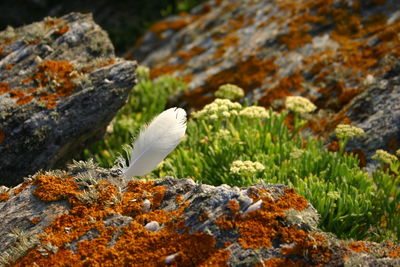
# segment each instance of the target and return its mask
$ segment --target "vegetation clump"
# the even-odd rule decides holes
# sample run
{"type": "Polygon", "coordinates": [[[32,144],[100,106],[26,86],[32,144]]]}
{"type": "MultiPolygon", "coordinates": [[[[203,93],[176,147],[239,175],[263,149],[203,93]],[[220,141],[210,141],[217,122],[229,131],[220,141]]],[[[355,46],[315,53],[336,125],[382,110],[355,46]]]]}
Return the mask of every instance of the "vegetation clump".
{"type": "MultiPolygon", "coordinates": [[[[389,162],[383,162],[384,166],[370,175],[363,169],[359,167],[359,161],[356,155],[345,153],[343,148],[337,151],[330,151],[325,147],[322,139],[305,135],[300,131],[301,127],[289,127],[287,117],[291,113],[285,110],[279,113],[258,106],[235,102],[225,99],[217,99],[201,110],[193,113],[188,122],[187,136],[177,148],[147,178],[163,177],[169,175],[182,178],[189,177],[200,182],[214,185],[227,184],[234,186],[249,186],[255,183],[279,183],[295,188],[298,193],[308,199],[321,215],[320,226],[323,230],[332,232],[342,238],[369,239],[380,241],[388,238],[399,240],[400,230],[398,223],[400,216],[399,204],[400,198],[400,178],[397,172],[398,168],[386,168],[389,162]],[[254,164],[254,171],[242,172],[246,162],[254,164]]],[[[165,76],[153,81],[146,76],[139,79],[139,84],[133,89],[130,104],[121,111],[114,122],[113,129],[101,143],[86,152],[86,156],[93,155],[102,166],[110,167],[116,154],[121,151],[121,145],[129,142],[130,137],[145,122],[164,109],[169,94],[184,89],[185,85],[178,80],[165,76]]],[[[349,138],[355,138],[363,131],[352,126],[339,126],[336,132],[342,148],[349,138]]],[[[315,111],[315,107],[309,100],[301,100],[306,104],[300,109],[293,109],[296,114],[315,111]]],[[[303,126],[305,119],[298,119],[297,123],[303,126]]]]}

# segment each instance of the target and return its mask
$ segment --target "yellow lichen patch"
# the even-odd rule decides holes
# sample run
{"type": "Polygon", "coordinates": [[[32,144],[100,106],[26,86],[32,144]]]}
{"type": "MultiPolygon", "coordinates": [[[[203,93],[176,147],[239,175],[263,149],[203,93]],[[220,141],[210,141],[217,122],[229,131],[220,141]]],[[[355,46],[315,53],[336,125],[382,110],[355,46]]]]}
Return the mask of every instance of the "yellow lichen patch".
{"type": "Polygon", "coordinates": [[[0,202],[4,202],[8,200],[10,198],[10,194],[7,192],[3,192],[5,193],[0,193],[0,202]]]}
{"type": "Polygon", "coordinates": [[[68,198],[75,195],[77,192],[78,186],[75,181],[72,177],[57,177],[50,175],[38,175],[34,181],[34,185],[38,186],[32,193],[41,200],[47,202],[51,201],[55,201],[68,198]]]}

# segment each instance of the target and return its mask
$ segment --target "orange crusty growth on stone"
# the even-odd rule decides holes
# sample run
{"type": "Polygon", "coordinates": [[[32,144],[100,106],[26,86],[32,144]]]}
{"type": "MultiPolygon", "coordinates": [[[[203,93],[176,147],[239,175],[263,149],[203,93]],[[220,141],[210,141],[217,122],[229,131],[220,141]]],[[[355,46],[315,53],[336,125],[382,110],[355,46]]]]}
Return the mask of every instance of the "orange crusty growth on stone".
{"type": "Polygon", "coordinates": [[[10,194],[7,192],[3,192],[5,193],[0,193],[0,202],[2,202],[6,201],[10,198],[10,194]]]}
{"type": "MultiPolygon", "coordinates": [[[[39,237],[40,245],[27,253],[15,266],[31,266],[36,264],[40,266],[57,263],[58,266],[90,266],[95,265],[114,266],[118,265],[141,266],[163,266],[168,256],[175,255],[171,261],[171,266],[225,266],[230,256],[229,241],[224,248],[216,248],[216,241],[213,236],[200,232],[189,233],[184,221],[183,212],[190,203],[180,199],[175,199],[181,204],[174,210],[168,211],[159,209],[166,191],[165,186],[155,185],[153,181],[130,181],[125,192],[119,194],[116,186],[104,180],[99,180],[96,185],[98,190],[98,200],[93,206],[82,202],[78,196],[83,192],[71,176],[57,177],[46,174],[40,174],[32,181],[35,186],[34,195],[45,202],[66,199],[72,206],[67,213],[57,216],[39,237]],[[149,231],[143,226],[152,221],[156,221],[162,226],[158,231],[149,231]],[[42,255],[40,247],[50,244],[58,248],[55,252],[48,251],[46,255],[42,255]],[[151,204],[146,211],[144,200],[149,200],[151,204]],[[118,221],[125,223],[117,227],[118,221]],[[90,238],[83,237],[90,232],[90,238]],[[116,223],[105,223],[107,221],[116,223]]],[[[307,201],[290,189],[286,189],[284,194],[274,200],[266,189],[255,189],[251,196],[254,201],[263,200],[261,208],[242,216],[238,202],[232,200],[226,203],[228,213],[217,224],[224,228],[235,227],[240,233],[239,243],[245,248],[271,247],[273,238],[288,244],[294,242],[294,247],[281,251],[286,255],[302,255],[302,253],[313,253],[317,250],[325,251],[322,238],[314,234],[313,239],[302,230],[283,224],[279,219],[285,217],[284,211],[293,208],[300,210],[305,209],[308,205],[307,201]]],[[[329,258],[329,254],[322,254],[326,256],[318,258],[318,263],[322,263],[329,258]]],[[[290,262],[290,260],[278,260],[277,261],[290,262]]]]}
{"type": "MultiPolygon", "coordinates": [[[[258,4],[260,13],[266,15],[254,19],[253,13],[246,14],[246,8],[238,7],[238,2],[214,1],[211,6],[206,4],[203,9],[204,13],[218,12],[218,17],[228,17],[226,23],[210,23],[210,18],[214,15],[191,16],[192,23],[198,26],[197,30],[207,38],[212,37],[206,51],[215,51],[215,53],[202,53],[200,60],[182,56],[186,64],[174,64],[180,56],[178,52],[158,59],[152,72],[153,78],[165,73],[180,76],[190,74],[186,66],[204,66],[204,73],[209,68],[218,68],[220,62],[232,61],[236,60],[235,66],[212,71],[203,84],[184,94],[183,99],[195,108],[200,108],[213,100],[208,96],[223,83],[234,83],[248,92],[258,88],[258,103],[267,107],[277,99],[281,99],[294,93],[287,86],[287,80],[296,76],[296,90],[301,91],[301,95],[310,98],[321,109],[330,109],[337,113],[366,88],[362,83],[368,74],[376,78],[382,77],[386,71],[392,68],[400,54],[400,39],[398,35],[400,28],[400,19],[396,17],[387,1],[379,0],[369,3],[371,10],[365,13],[365,4],[360,0],[351,1],[313,0],[297,1],[285,0],[274,1],[274,10],[267,5],[258,4]],[[257,65],[258,57],[267,62],[274,57],[280,59],[280,64],[276,63],[274,71],[280,76],[266,73],[256,76],[242,75],[240,64],[248,59],[250,65],[257,65]],[[261,42],[251,50],[241,38],[249,37],[258,40],[255,36],[264,34],[263,28],[275,24],[279,25],[275,39],[267,41],[272,43],[273,49],[261,42]],[[282,75],[279,68],[287,68],[292,56],[302,56],[298,65],[293,67],[291,72],[282,75]],[[240,34],[239,30],[245,28],[252,24],[261,32],[250,32],[254,35],[240,34]],[[309,46],[307,54],[302,50],[305,46],[309,46]],[[302,88],[303,83],[307,84],[307,88],[302,88]],[[276,11],[280,15],[271,14],[276,11]],[[244,81],[248,76],[248,82],[244,81]],[[206,34],[211,32],[211,36],[206,34]]],[[[310,125],[314,132],[325,135],[328,129],[334,129],[338,123],[346,123],[337,119],[347,119],[343,116],[332,115],[310,125]]],[[[182,44],[175,46],[177,51],[181,47],[189,46],[197,42],[177,36],[177,41],[182,44]]],[[[163,21],[154,25],[153,32],[156,27],[161,31],[171,30],[168,23],[163,21]]],[[[175,20],[186,20],[187,16],[175,20]]],[[[258,72],[262,73],[264,69],[260,68],[258,72]]]]}

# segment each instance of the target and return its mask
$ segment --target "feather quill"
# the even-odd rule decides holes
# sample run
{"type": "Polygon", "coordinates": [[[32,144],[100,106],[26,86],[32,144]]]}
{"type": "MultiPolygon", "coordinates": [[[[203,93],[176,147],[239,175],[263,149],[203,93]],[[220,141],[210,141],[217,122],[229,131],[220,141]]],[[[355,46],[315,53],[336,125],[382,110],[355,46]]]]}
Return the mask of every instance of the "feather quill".
{"type": "Polygon", "coordinates": [[[175,108],[177,107],[166,110],[153,119],[149,125],[141,130],[140,133],[133,146],[132,152],[130,153],[129,166],[123,168],[123,172],[126,177],[139,176],[149,173],[180,143],[185,134],[186,128],[186,112],[181,108],[175,108]]]}

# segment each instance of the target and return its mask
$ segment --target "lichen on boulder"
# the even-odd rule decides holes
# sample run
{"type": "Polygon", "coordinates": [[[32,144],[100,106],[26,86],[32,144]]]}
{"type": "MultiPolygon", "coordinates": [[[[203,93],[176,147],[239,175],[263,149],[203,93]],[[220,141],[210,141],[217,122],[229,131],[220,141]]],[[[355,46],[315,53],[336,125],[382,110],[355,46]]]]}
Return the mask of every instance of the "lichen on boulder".
{"type": "Polygon", "coordinates": [[[72,13],[59,18],[46,18],[42,21],[14,29],[10,26],[0,34],[0,184],[15,185],[22,181],[23,177],[40,169],[48,169],[61,167],[76,154],[82,151],[89,143],[102,137],[106,127],[116,113],[124,104],[131,89],[135,83],[135,62],[123,60],[115,57],[113,47],[106,33],[93,20],[91,16],[78,13],[72,13]]]}
{"type": "Polygon", "coordinates": [[[325,233],[318,229],[318,214],[306,199],[296,194],[294,190],[282,185],[260,184],[245,188],[232,187],[223,185],[217,187],[197,183],[190,179],[179,179],[168,177],[148,181],[135,179],[128,181],[116,170],[100,169],[90,162],[76,162],[66,171],[40,172],[27,178],[23,184],[7,190],[9,198],[0,202],[3,225],[0,229],[0,263],[16,266],[46,266],[51,264],[80,266],[91,265],[159,266],[169,264],[173,266],[254,266],[311,265],[342,266],[347,263],[380,264],[400,264],[399,246],[389,242],[379,244],[370,242],[338,240],[331,234],[325,233]]]}

